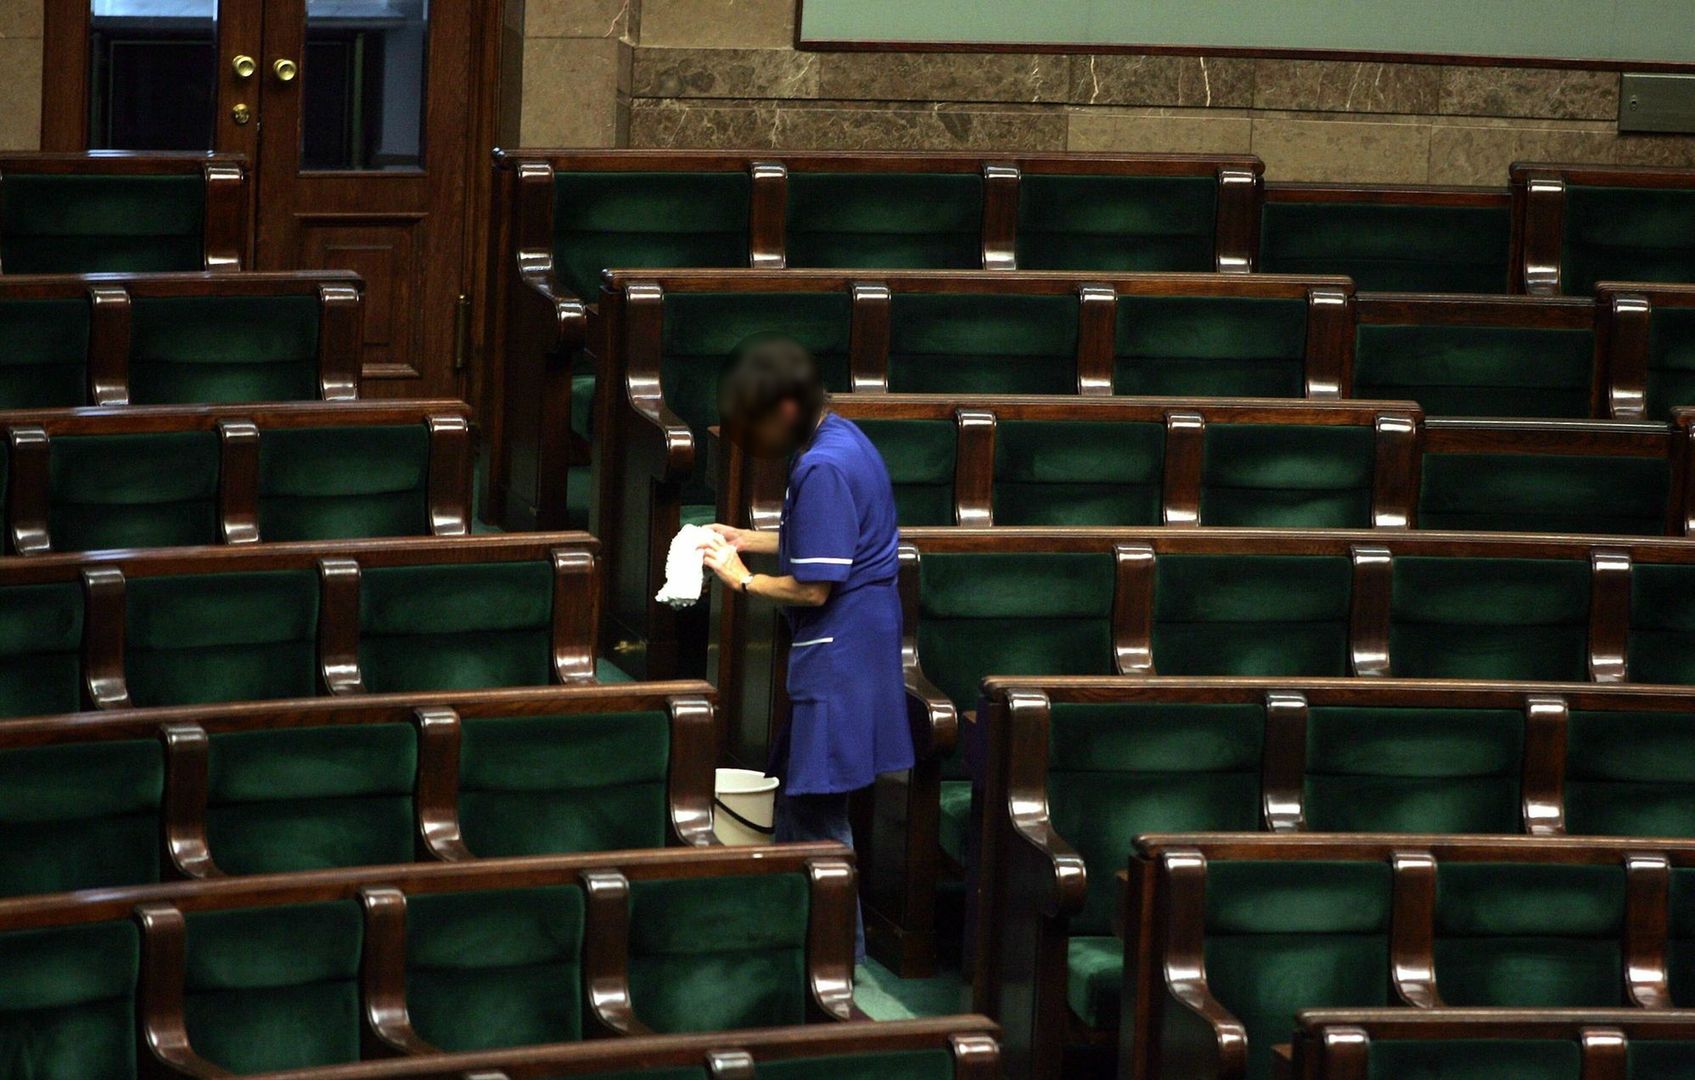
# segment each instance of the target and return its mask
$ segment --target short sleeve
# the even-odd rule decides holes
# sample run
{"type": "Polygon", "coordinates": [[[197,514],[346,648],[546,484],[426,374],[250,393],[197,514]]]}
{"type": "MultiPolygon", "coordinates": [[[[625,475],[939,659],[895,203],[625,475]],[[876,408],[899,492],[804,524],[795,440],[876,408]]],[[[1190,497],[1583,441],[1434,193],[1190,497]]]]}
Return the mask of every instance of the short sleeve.
{"type": "Polygon", "coordinates": [[[795,478],[791,510],[786,524],[790,574],[804,582],[843,582],[849,577],[858,541],[858,515],[848,483],[839,469],[826,465],[809,469],[795,478]]]}

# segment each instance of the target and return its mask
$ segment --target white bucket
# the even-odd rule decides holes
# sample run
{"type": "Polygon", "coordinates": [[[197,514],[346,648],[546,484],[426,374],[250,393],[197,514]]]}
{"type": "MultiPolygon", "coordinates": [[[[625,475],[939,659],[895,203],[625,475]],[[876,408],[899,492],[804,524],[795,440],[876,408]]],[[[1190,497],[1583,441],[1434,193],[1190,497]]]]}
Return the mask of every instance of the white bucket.
{"type": "Polygon", "coordinates": [[[752,845],[773,843],[775,796],[780,780],[757,771],[731,768],[718,768],[715,782],[714,831],[718,840],[724,845],[752,845]]]}

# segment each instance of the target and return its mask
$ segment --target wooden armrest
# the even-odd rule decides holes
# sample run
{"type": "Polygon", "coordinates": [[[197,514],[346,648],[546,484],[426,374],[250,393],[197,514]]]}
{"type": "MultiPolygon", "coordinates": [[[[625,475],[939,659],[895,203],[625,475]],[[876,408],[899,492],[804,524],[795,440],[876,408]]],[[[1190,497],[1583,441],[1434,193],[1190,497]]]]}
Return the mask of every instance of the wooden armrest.
{"type": "Polygon", "coordinates": [[[142,932],[139,1020],[144,1048],[152,1053],[152,1071],[142,1065],[143,1074],[197,1078],[220,1078],[232,1076],[231,1072],[204,1059],[193,1050],[186,1029],[184,1006],[184,981],[186,926],[182,913],[170,904],[151,903],[138,906],[134,913],[142,932]]]}
{"type": "Polygon", "coordinates": [[[464,842],[458,814],[458,784],[462,730],[458,713],[449,707],[420,707],[413,712],[419,747],[418,773],[415,788],[414,809],[417,852],[424,858],[445,861],[464,861],[475,857],[464,842]]]}
{"type": "Polygon", "coordinates": [[[1275,1044],[1271,1051],[1271,1075],[1274,1080],[1293,1080],[1294,1076],[1293,1067],[1293,1053],[1291,1044],[1275,1044]]]}
{"type": "MultiPolygon", "coordinates": [[[[1009,858],[1015,862],[1022,858],[1037,860],[1042,871],[1041,877],[1048,887],[1048,894],[1041,908],[1042,914],[1050,918],[1070,917],[1083,911],[1087,895],[1087,874],[1083,858],[1050,826],[1045,801],[1038,807],[1027,803],[1014,794],[1008,799],[1013,833],[1021,842],[1009,851],[1009,858]]],[[[1009,866],[1009,872],[1018,873],[1009,866]]]]}
{"type": "Polygon", "coordinates": [[[684,846],[719,846],[713,827],[714,767],[719,739],[713,705],[709,699],[702,697],[676,697],[668,702],[671,730],[671,762],[668,781],[669,817],[673,841],[684,846]]]}
{"type": "Polygon", "coordinates": [[[407,903],[403,892],[393,887],[365,887],[358,894],[363,909],[365,927],[361,971],[363,1010],[366,1022],[363,1042],[365,1058],[439,1054],[441,1050],[421,1038],[413,1028],[405,1001],[405,964],[407,903]]]}
{"type": "Polygon", "coordinates": [[[526,295],[532,296],[543,305],[549,319],[551,338],[543,343],[549,352],[563,352],[568,356],[584,346],[587,337],[588,305],[582,299],[559,288],[557,281],[551,270],[523,269],[520,273],[520,281],[526,295]]]}
{"type": "Polygon", "coordinates": [[[629,883],[622,874],[611,871],[586,871],[579,875],[587,903],[583,961],[590,1017],[601,1033],[620,1036],[653,1034],[634,1014],[628,975],[629,927],[629,883]]]}
{"type": "Polygon", "coordinates": [[[959,716],[953,702],[932,685],[918,667],[909,667],[905,673],[909,720],[916,755],[919,759],[940,758],[952,752],[959,740],[959,716]]]}

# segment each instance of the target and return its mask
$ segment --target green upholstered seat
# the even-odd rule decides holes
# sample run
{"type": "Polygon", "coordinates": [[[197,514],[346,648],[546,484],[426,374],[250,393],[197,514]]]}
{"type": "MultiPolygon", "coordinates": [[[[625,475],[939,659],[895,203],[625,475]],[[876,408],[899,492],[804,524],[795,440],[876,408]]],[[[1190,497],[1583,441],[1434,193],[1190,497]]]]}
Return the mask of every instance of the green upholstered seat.
{"type": "Polygon", "coordinates": [[[4,178],[0,212],[0,265],[6,273],[58,273],[197,271],[204,270],[203,233],[205,185],[201,175],[37,174],[11,173],[4,178]]]}
{"type": "Polygon", "coordinates": [[[554,178],[554,265],[563,285],[572,293],[593,302],[599,297],[601,271],[618,268],[732,267],[748,265],[748,218],[752,184],[746,171],[728,172],[558,172],[554,178]]]}
{"type": "MultiPolygon", "coordinates": [[[[1372,1039],[1367,1048],[1369,1076],[1383,1080],[1423,1077],[1462,1080],[1581,1080],[1582,1072],[1582,1050],[1577,1039],[1518,1040],[1502,1038],[1383,1039],[1372,1039]]],[[[1629,1046],[1633,1059],[1642,1045],[1633,1039],[1629,1046]]],[[[1633,1070],[1630,1074],[1635,1080],[1647,1080],[1633,1070]]]]}
{"type": "Polygon", "coordinates": [[[145,577],[128,580],[125,591],[126,617],[125,670],[130,697],[137,706],[190,704],[312,696],[317,690],[316,638],[318,615],[318,581],[311,570],[278,571],[145,577]]]}
{"type": "Polygon", "coordinates": [[[1663,459],[1569,454],[1424,454],[1417,521],[1421,529],[1638,535],[1664,534],[1671,476],[1669,463],[1663,459]]]}
{"type": "Polygon", "coordinates": [[[1372,427],[1262,424],[1213,424],[1205,430],[1205,456],[1200,507],[1202,524],[1213,526],[1309,528],[1370,528],[1377,443],[1372,427]]]}
{"type": "Polygon", "coordinates": [[[156,739],[140,739],[111,742],[75,743],[0,751],[0,852],[0,895],[11,896],[151,883],[160,877],[159,815],[164,783],[163,751],[156,739]]]}
{"type": "Polygon", "coordinates": [[[363,571],[360,590],[360,666],[365,688],[374,692],[536,686],[552,684],[552,567],[544,561],[374,568],[363,571]]]}
{"type": "Polygon", "coordinates": [[[66,551],[213,544],[219,542],[219,438],[213,430],[137,434],[64,436],[51,439],[49,446],[49,528],[54,550],[66,551]]]}
{"type": "Polygon", "coordinates": [[[261,534],[266,541],[317,540],[429,534],[429,433],[423,424],[267,430],[261,436],[259,451],[259,520],[261,534]]]}
{"type": "Polygon", "coordinates": [[[233,875],[410,862],[415,855],[413,790],[419,757],[413,727],[405,724],[285,728],[213,735],[210,742],[206,829],[213,856],[220,868],[233,875]]]}
{"type": "Polygon", "coordinates": [[[422,1039],[444,1050],[463,1051],[574,1041],[582,1037],[583,1008],[581,959],[584,928],[584,897],[575,885],[418,895],[407,898],[406,996],[410,1019],[422,1039]]]}
{"type": "Polygon", "coordinates": [[[952,1053],[943,1049],[930,1049],[808,1057],[759,1062],[754,1071],[758,1080],[950,1080],[955,1075],[952,1053]]]}
{"type": "Polygon", "coordinates": [[[1393,561],[1390,638],[1391,670],[1397,677],[1559,681],[1585,681],[1588,677],[1588,630],[1591,577],[1588,562],[1576,560],[1399,556],[1393,561]]]}
{"type": "Polygon", "coordinates": [[[1119,298],[1116,340],[1115,393],[1123,395],[1304,397],[1307,308],[1305,299],[1125,296],[1119,298]]]}
{"type": "Polygon", "coordinates": [[[1444,1003],[1456,1007],[1621,1007],[1630,1004],[1624,997],[1623,938],[1625,919],[1625,873],[1622,865],[1600,866],[1542,864],[1438,863],[1434,953],[1437,984],[1444,1003]]]}
{"type": "Polygon", "coordinates": [[[1678,1008],[1695,1008],[1695,869],[1673,868],[1670,873],[1667,960],[1668,987],[1672,1002],[1678,1008]]]}
{"type": "Polygon", "coordinates": [[[1308,556],[1166,555],[1157,558],[1152,643],[1154,670],[1162,675],[1348,675],[1348,627],[1352,569],[1346,557],[1308,556]]]}
{"type": "Polygon", "coordinates": [[[1214,271],[1218,181],[1213,177],[1102,176],[1026,174],[1020,178],[1017,253],[1020,269],[1194,272],[1214,271]]]}
{"type": "Polygon", "coordinates": [[[804,1020],[807,996],[806,949],[809,914],[809,885],[803,873],[640,881],[631,885],[629,975],[635,1017],[659,1033],[718,1031],[799,1024],[804,1020]]]}
{"type": "Polygon", "coordinates": [[[1124,968],[1124,944],[1116,936],[1072,936],[1067,943],[1067,1001],[1072,1013],[1091,1028],[1110,1031],[1118,1028],[1121,1009],[1124,968]]]}
{"type": "Polygon", "coordinates": [[[1589,416],[1595,342],[1589,330],[1509,327],[1365,324],[1357,329],[1353,396],[1360,398],[1417,401],[1429,416],[1580,418],[1589,416]]]}
{"type": "Polygon", "coordinates": [[[1568,716],[1564,792],[1566,827],[1573,835],[1614,835],[1695,837],[1695,717],[1682,713],[1573,710],[1568,716]]]}
{"type": "Polygon", "coordinates": [[[941,783],[939,797],[939,843],[943,851],[962,866],[968,863],[968,834],[971,817],[972,782],[965,780],[946,780],[941,783]]]}
{"type": "Polygon", "coordinates": [[[972,269],[981,267],[983,182],[979,174],[791,172],[787,180],[786,256],[788,266],[899,269],[972,269]]]}
{"type": "Polygon", "coordinates": [[[1644,563],[1633,566],[1631,578],[1630,628],[1627,647],[1627,663],[1631,682],[1695,685],[1695,567],[1644,563]]]}
{"type": "Polygon", "coordinates": [[[36,585],[14,585],[0,588],[0,715],[17,716],[75,712],[81,707],[82,683],[81,655],[84,609],[80,585],[73,582],[36,585]]]}
{"type": "Polygon", "coordinates": [[[668,770],[670,754],[670,722],[666,712],[467,718],[462,721],[459,785],[460,821],[464,839],[475,854],[485,857],[663,847],[668,840],[668,770]]]}
{"type": "Polygon", "coordinates": [[[1508,207],[1493,208],[1346,202],[1291,202],[1268,200],[1263,207],[1259,270],[1269,273],[1346,275],[1353,279],[1358,290],[1375,292],[1502,293],[1507,291],[1511,213],[1508,207]]]}
{"type": "Polygon", "coordinates": [[[911,527],[955,524],[954,495],[957,439],[955,423],[942,420],[855,420],[857,424],[875,446],[887,466],[894,489],[899,524],[911,527]]]}
{"type": "Polygon", "coordinates": [[[1079,308],[1075,297],[992,294],[926,294],[904,293],[895,295],[891,303],[888,384],[892,392],[967,394],[1075,394],[1077,386],[1076,361],[1079,308]]]}
{"type": "Polygon", "coordinates": [[[0,933],[0,1072],[7,1076],[37,1080],[133,1080],[137,1075],[136,989],[140,964],[140,931],[133,922],[125,920],[64,927],[0,933]]]}
{"type": "Polygon", "coordinates": [[[993,499],[997,525],[1114,526],[1161,524],[1165,435],[1162,423],[1129,423],[1007,420],[997,423],[993,499]]]}
{"type": "Polygon", "coordinates": [[[0,409],[13,409],[80,406],[89,402],[86,359],[89,347],[89,303],[84,299],[0,300],[0,409]]]}
{"type": "Polygon", "coordinates": [[[1695,403],[1695,308],[1662,307],[1654,309],[1650,331],[1649,363],[1646,378],[1646,416],[1653,420],[1667,420],[1673,407],[1695,403]]]}
{"type": "Polygon", "coordinates": [[[360,1058],[361,1021],[359,971],[363,941],[362,912],[356,899],[319,903],[186,914],[184,1002],[186,1026],[191,1046],[203,1057],[238,1074],[353,1062],[360,1058]]]}
{"type": "Polygon", "coordinates": [[[134,297],[131,304],[130,393],[134,404],[197,403],[314,400],[319,397],[319,298],[315,295],[280,295],[276,296],[134,297]]]}
{"type": "Polygon", "coordinates": [[[1304,809],[1308,829],[1325,832],[1510,833],[1521,832],[1520,785],[1524,717],[1521,710],[1315,706],[1308,710],[1304,809]]]}
{"type": "Polygon", "coordinates": [[[1614,187],[1569,183],[1566,190],[1564,214],[1564,243],[1561,259],[1561,290],[1568,295],[1589,295],[1599,281],[1695,283],[1695,188],[1614,187]]]}

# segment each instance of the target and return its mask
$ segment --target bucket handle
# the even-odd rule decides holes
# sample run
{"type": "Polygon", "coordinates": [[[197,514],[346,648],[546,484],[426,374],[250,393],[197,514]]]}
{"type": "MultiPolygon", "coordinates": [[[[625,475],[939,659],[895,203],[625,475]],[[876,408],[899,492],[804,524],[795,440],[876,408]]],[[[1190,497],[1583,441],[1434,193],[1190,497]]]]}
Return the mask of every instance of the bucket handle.
{"type": "Polygon", "coordinates": [[[713,802],[715,810],[723,812],[740,825],[762,836],[774,837],[775,831],[774,826],[769,827],[760,825],[745,817],[714,795],[713,802]]]}

